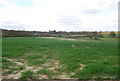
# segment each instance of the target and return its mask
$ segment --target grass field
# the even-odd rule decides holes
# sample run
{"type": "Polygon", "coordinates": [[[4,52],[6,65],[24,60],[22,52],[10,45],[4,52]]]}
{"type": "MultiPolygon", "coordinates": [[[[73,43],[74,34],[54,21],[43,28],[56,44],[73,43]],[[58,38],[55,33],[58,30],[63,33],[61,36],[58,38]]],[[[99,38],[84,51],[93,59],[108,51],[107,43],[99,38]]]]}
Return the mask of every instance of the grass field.
{"type": "Polygon", "coordinates": [[[118,40],[115,38],[102,38],[102,39],[98,41],[86,39],[64,40],[60,40],[55,38],[51,39],[47,38],[32,38],[24,37],[19,38],[15,37],[17,38],[3,38],[2,57],[2,66],[3,72],[2,70],[3,78],[6,79],[10,79],[12,78],[17,79],[22,78],[22,79],[26,78],[30,78],[49,79],[117,79],[118,77],[118,40]],[[78,40],[80,41],[75,41],[78,40]]]}

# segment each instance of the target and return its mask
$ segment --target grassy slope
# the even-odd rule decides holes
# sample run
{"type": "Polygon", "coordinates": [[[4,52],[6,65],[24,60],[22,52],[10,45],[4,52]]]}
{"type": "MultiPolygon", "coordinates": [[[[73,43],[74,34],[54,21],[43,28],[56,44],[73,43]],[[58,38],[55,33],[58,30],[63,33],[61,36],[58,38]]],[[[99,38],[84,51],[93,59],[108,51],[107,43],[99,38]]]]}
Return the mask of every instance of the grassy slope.
{"type": "Polygon", "coordinates": [[[117,78],[118,62],[118,46],[117,48],[118,43],[112,39],[113,40],[108,42],[107,39],[101,39],[103,40],[99,42],[95,41],[87,42],[83,42],[61,41],[53,39],[35,38],[4,38],[3,41],[3,57],[14,58],[19,58],[27,52],[34,52],[49,56],[47,57],[50,58],[57,59],[66,67],[60,69],[61,73],[63,71],[68,73],[75,72],[75,75],[74,75],[70,77],[75,77],[81,79],[87,79],[95,77],[100,78],[108,78],[112,77],[113,78],[117,78]],[[81,63],[85,65],[84,69],[83,70],[79,70],[80,64],[78,63],[81,63]]]}

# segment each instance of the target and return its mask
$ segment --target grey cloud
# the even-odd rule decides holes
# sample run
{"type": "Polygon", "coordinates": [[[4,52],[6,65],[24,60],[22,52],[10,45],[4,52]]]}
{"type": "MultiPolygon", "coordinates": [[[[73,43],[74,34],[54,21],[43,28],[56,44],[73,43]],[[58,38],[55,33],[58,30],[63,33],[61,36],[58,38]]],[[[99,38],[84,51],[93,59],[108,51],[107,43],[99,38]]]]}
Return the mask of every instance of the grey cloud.
{"type": "Polygon", "coordinates": [[[96,14],[100,12],[100,10],[94,9],[87,9],[83,11],[81,11],[85,14],[96,14]]]}
{"type": "Polygon", "coordinates": [[[1,27],[9,29],[24,29],[29,26],[31,25],[19,24],[21,23],[17,22],[5,21],[3,22],[1,22],[1,27]]]}
{"type": "Polygon", "coordinates": [[[77,18],[73,16],[62,16],[59,20],[58,22],[63,24],[66,25],[75,25],[81,22],[82,21],[77,18]]]}
{"type": "Polygon", "coordinates": [[[119,2],[119,1],[116,0],[112,1],[112,0],[108,2],[104,1],[98,3],[99,6],[104,6],[113,8],[117,7],[117,6],[119,2]]]}
{"type": "Polygon", "coordinates": [[[4,4],[0,4],[0,8],[3,8],[4,6],[4,4]]]}
{"type": "Polygon", "coordinates": [[[23,25],[25,24],[17,25],[13,25],[5,24],[0,26],[3,28],[8,29],[15,29],[19,30],[24,29],[29,26],[31,25],[23,25]]]}
{"type": "Polygon", "coordinates": [[[108,27],[104,27],[104,29],[111,30],[118,30],[118,25],[114,24],[110,25],[106,26],[108,27]]]}
{"type": "Polygon", "coordinates": [[[16,24],[20,22],[16,22],[6,21],[1,23],[6,24],[16,24]]]}
{"type": "Polygon", "coordinates": [[[111,21],[114,22],[120,22],[120,21],[116,20],[111,21]]]}
{"type": "Polygon", "coordinates": [[[0,13],[2,10],[1,9],[5,7],[5,5],[4,4],[0,4],[0,13]]]}
{"type": "Polygon", "coordinates": [[[32,5],[33,3],[33,1],[31,0],[8,0],[8,1],[13,3],[19,6],[24,7],[26,6],[27,7],[32,5]]]}

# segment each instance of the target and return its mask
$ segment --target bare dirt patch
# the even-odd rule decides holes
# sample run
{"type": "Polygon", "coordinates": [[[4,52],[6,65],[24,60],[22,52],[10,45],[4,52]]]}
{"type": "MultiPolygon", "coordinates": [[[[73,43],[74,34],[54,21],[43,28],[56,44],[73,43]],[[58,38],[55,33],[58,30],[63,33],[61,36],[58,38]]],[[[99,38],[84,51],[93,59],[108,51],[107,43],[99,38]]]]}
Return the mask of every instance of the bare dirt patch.
{"type": "MultiPolygon", "coordinates": [[[[72,78],[69,76],[76,74],[74,72],[70,73],[62,72],[60,70],[61,68],[65,68],[60,62],[60,61],[54,58],[48,59],[42,64],[40,66],[30,65],[28,64],[27,59],[22,59],[24,58],[20,59],[6,58],[4,58],[15,64],[15,67],[17,67],[21,66],[26,67],[24,69],[20,70],[16,70],[10,74],[5,76],[2,76],[3,79],[20,79],[22,75],[21,74],[21,73],[26,71],[30,71],[34,72],[34,75],[37,76],[38,79],[75,79],[77,78],[72,78]],[[50,74],[37,74],[38,71],[43,69],[47,70],[53,73],[50,74]]],[[[82,70],[83,70],[83,69],[85,65],[84,65],[80,63],[80,68],[79,68],[74,71],[82,70]]],[[[25,54],[25,56],[28,55],[28,56],[32,54],[36,54],[34,53],[30,53],[28,54],[29,53],[25,54]]],[[[48,56],[46,56],[47,55],[43,56],[43,58],[40,58],[40,61],[42,59],[43,60],[45,56],[46,58],[48,56]]],[[[72,45],[73,48],[76,48],[74,47],[76,46],[72,45]]]]}
{"type": "Polygon", "coordinates": [[[61,40],[74,41],[83,41],[90,42],[87,40],[82,40],[69,38],[62,38],[50,37],[42,37],[42,38],[55,39],[61,40]]]}
{"type": "Polygon", "coordinates": [[[85,65],[81,63],[80,64],[80,68],[78,69],[83,70],[85,66],[85,65]]]}
{"type": "MultiPolygon", "coordinates": [[[[52,59],[48,59],[43,65],[43,67],[47,68],[45,69],[50,71],[54,74],[48,75],[46,76],[46,80],[49,76],[49,79],[70,79],[72,78],[68,76],[67,73],[58,71],[58,69],[64,68],[60,62],[58,61],[60,60],[52,59]]],[[[44,78],[45,78],[45,77],[44,76],[44,78]]]]}
{"type": "Polygon", "coordinates": [[[12,62],[13,63],[14,63],[19,67],[20,66],[24,66],[26,68],[24,69],[19,71],[15,71],[12,73],[6,76],[2,76],[3,79],[19,79],[21,76],[21,72],[27,71],[31,71],[35,72],[41,69],[42,69],[42,67],[30,66],[29,66],[25,60],[24,64],[23,62],[16,61],[18,60],[16,59],[5,58],[8,60],[12,62]]]}
{"type": "Polygon", "coordinates": [[[56,72],[56,70],[62,68],[62,66],[58,60],[48,59],[47,62],[44,63],[43,66],[48,68],[46,69],[49,70],[53,72],[56,72]]]}
{"type": "Polygon", "coordinates": [[[35,74],[38,78],[39,79],[72,79],[68,74],[64,72],[61,72],[57,69],[64,68],[60,62],[58,60],[54,59],[49,59],[43,64],[39,67],[37,66],[28,65],[27,62],[28,61],[20,62],[20,59],[18,62],[17,59],[13,59],[7,58],[6,59],[12,62],[13,63],[14,63],[19,67],[20,66],[24,66],[25,68],[24,69],[19,71],[15,71],[12,73],[6,76],[2,76],[3,79],[20,79],[21,75],[21,73],[27,71],[31,71],[35,73],[35,74]],[[43,74],[37,74],[37,71],[42,69],[45,69],[50,71],[54,74],[49,75],[43,74]]]}

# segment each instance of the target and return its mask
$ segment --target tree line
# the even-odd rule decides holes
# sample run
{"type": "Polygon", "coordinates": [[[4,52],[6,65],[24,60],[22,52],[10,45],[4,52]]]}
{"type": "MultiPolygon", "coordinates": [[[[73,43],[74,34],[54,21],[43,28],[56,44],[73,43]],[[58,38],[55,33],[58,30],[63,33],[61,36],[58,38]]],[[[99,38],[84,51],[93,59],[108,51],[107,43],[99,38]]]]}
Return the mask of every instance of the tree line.
{"type": "Polygon", "coordinates": [[[2,34],[2,37],[52,37],[50,36],[55,37],[55,36],[58,37],[66,37],[64,36],[69,37],[89,37],[90,39],[94,39],[93,38],[97,40],[99,37],[112,37],[112,38],[116,37],[116,33],[113,31],[109,32],[108,36],[103,36],[105,35],[104,32],[100,31],[101,32],[95,31],[77,31],[79,32],[74,31],[68,32],[64,31],[60,31],[52,30],[54,31],[49,30],[48,32],[44,31],[45,32],[41,31],[27,31],[23,30],[25,31],[21,30],[14,30],[0,29],[2,34]]]}

